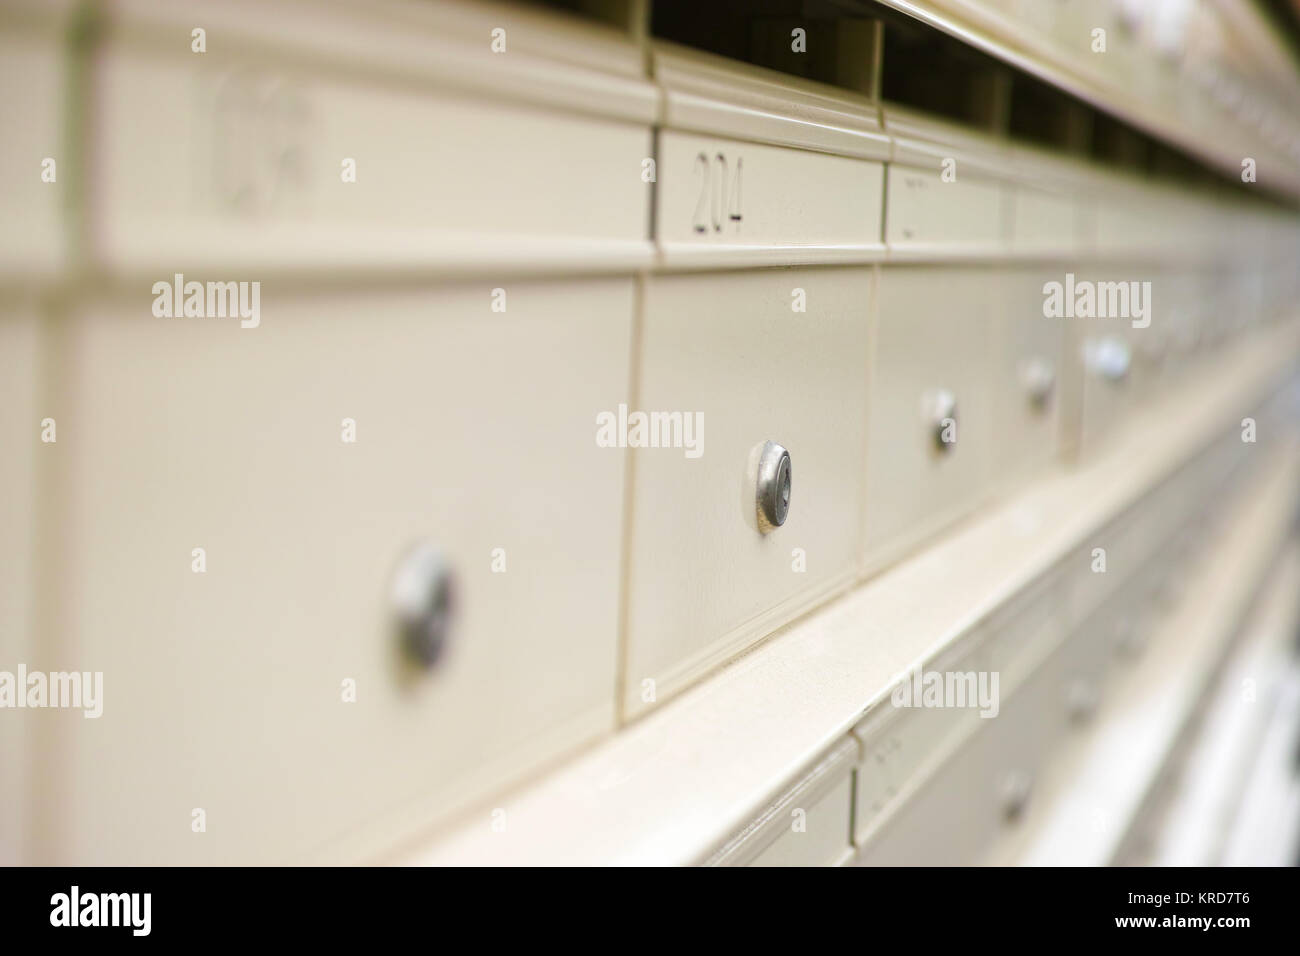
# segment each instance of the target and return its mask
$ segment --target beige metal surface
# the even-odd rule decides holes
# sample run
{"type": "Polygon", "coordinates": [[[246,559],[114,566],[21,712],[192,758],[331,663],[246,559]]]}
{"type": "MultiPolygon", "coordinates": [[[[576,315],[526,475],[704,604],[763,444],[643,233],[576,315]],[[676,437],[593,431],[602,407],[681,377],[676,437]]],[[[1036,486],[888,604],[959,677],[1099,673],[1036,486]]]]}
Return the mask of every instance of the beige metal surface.
{"type": "Polygon", "coordinates": [[[888,266],[881,272],[878,317],[874,334],[868,428],[867,490],[870,506],[866,512],[865,562],[872,571],[976,505],[991,487],[995,437],[1000,429],[994,417],[993,339],[1002,290],[982,267],[888,266]],[[950,427],[934,422],[933,396],[945,392],[956,401],[950,427]]]}
{"type": "MultiPolygon", "coordinates": [[[[32,596],[36,582],[31,558],[35,551],[37,529],[34,515],[39,493],[39,475],[49,456],[42,453],[56,449],[41,440],[44,411],[37,379],[42,363],[39,313],[29,301],[19,300],[0,303],[0,432],[6,452],[0,456],[0,542],[0,660],[6,669],[20,661],[28,662],[33,669],[54,663],[52,655],[33,640],[35,617],[32,596]]],[[[30,859],[26,824],[30,807],[30,783],[37,721],[32,712],[6,711],[0,721],[0,767],[4,767],[4,782],[0,789],[0,861],[25,862],[30,859]]]]}
{"type": "Polygon", "coordinates": [[[818,262],[871,261],[881,258],[882,186],[885,168],[881,163],[741,141],[665,130],[658,137],[658,158],[661,180],[657,195],[657,239],[667,268],[747,267],[818,262]],[[791,191],[790,182],[819,182],[816,191],[791,191]]]}
{"type": "MultiPolygon", "coordinates": [[[[642,177],[642,161],[651,156],[649,84],[633,76],[617,77],[581,67],[607,48],[631,68],[636,49],[607,38],[567,66],[525,54],[493,60],[487,41],[474,43],[468,76],[484,78],[478,86],[447,83],[439,70],[466,57],[467,40],[432,30],[409,5],[378,5],[370,11],[333,4],[306,16],[335,39],[328,47],[305,43],[292,8],[242,17],[220,4],[196,6],[190,16],[211,14],[212,48],[199,56],[176,40],[178,13],[148,3],[120,7],[95,58],[94,114],[107,134],[95,143],[92,206],[95,257],[108,268],[137,271],[232,267],[266,273],[285,269],[410,270],[456,273],[475,268],[582,266],[583,271],[646,265],[650,186],[642,177]],[[513,86],[529,89],[530,103],[501,95],[494,82],[507,61],[513,86]],[[586,107],[594,100],[605,107],[598,118],[574,109],[569,86],[579,83],[586,107]],[[432,43],[417,54],[405,37],[421,24],[432,43]]],[[[507,15],[500,29],[527,34],[507,15]]]]}
{"type": "MultiPolygon", "coordinates": [[[[880,99],[885,27],[861,18],[842,31],[832,86],[656,38],[647,1],[598,3],[605,20],[535,4],[334,0],[45,3],[9,0],[0,7],[0,109],[0,440],[0,666],[104,672],[104,716],[54,710],[0,713],[0,863],[514,862],[840,864],[860,845],[866,861],[1060,860],[1079,833],[1040,816],[1050,750],[1070,732],[1063,700],[1098,691],[1133,636],[1184,624],[1199,636],[1187,661],[1162,644],[1128,672],[1168,683],[1110,827],[1083,855],[1112,856],[1286,516],[1282,485],[1252,485],[1289,412],[1264,397],[1296,367],[1300,240],[1294,211],[1236,189],[1244,150],[1259,161],[1259,193],[1300,195],[1300,101],[1267,34],[1250,18],[1227,31],[1206,4],[1180,25],[1102,0],[887,2],[1215,165],[1222,182],[1139,171],[1169,151],[1121,130],[1135,154],[1110,165],[1013,139],[1007,101],[971,126],[880,99]],[[433,542],[455,572],[455,622],[447,652],[427,674],[403,663],[393,627],[392,573],[418,540],[433,542]],[[998,720],[885,706],[905,671],[917,665],[1000,674],[1007,700],[998,720]],[[1044,315],[1048,282],[1150,282],[1149,316],[1044,315]],[[161,315],[154,297],[182,280],[257,285],[256,316],[161,315]],[[757,454],[767,440],[789,449],[794,477],[789,521],[768,529],[756,517],[757,454]],[[1233,534],[1202,518],[1245,487],[1260,494],[1233,534]],[[624,427],[629,414],[659,415],[670,439],[643,448],[624,427]],[[1209,540],[1222,543],[1220,581],[1184,576],[1209,540]],[[1095,27],[1107,29],[1108,53],[1090,49],[1095,27]],[[1032,785],[1030,810],[1003,818],[1032,785]]],[[[1088,148],[1086,123],[1070,111],[1072,149],[1088,148]]]]}
{"type": "Polygon", "coordinates": [[[56,360],[60,458],[53,479],[58,501],[44,519],[58,542],[44,600],[54,635],[85,669],[103,672],[108,701],[102,716],[69,733],[58,777],[40,782],[66,802],[67,814],[41,858],[73,862],[264,862],[354,855],[440,817],[612,728],[625,449],[597,446],[593,411],[626,400],[633,282],[612,280],[511,284],[507,312],[491,312],[489,288],[473,284],[393,292],[268,297],[262,306],[276,316],[253,331],[216,319],[141,320],[128,300],[87,302],[67,324],[56,360]],[[428,674],[403,665],[392,636],[390,590],[399,559],[421,539],[443,550],[455,576],[456,616],[443,660],[428,674]],[[190,832],[192,809],[206,811],[207,832],[190,832]]]}
{"type": "Polygon", "coordinates": [[[1214,377],[1201,377],[1174,390],[1123,426],[1105,450],[1073,470],[1056,472],[962,526],[938,544],[795,623],[709,679],[553,774],[513,794],[508,804],[513,824],[508,834],[492,833],[487,815],[469,820],[429,843],[402,851],[395,859],[418,864],[529,862],[574,863],[689,863],[747,825],[767,805],[759,795],[778,793],[807,763],[808,755],[830,749],[873,707],[888,706],[891,683],[910,668],[968,636],[1049,569],[1078,560],[1074,575],[1093,577],[1086,562],[1095,534],[1215,437],[1220,438],[1292,368],[1297,330],[1294,323],[1265,332],[1216,359],[1214,377]]]}
{"type": "Polygon", "coordinates": [[[660,701],[853,579],[862,517],[868,369],[867,332],[873,285],[871,272],[862,269],[824,268],[659,277],[646,284],[637,405],[644,411],[698,413],[704,430],[697,458],[683,448],[645,449],[634,462],[624,710],[632,715],[648,708],[645,680],[654,681],[654,701],[660,701]],[[765,535],[758,530],[755,508],[756,454],[769,439],[788,448],[792,461],[792,494],[787,524],[765,535]],[[807,311],[792,308],[802,297],[807,311]]]}
{"type": "Polygon", "coordinates": [[[12,3],[0,9],[0,87],[12,93],[0,98],[0,129],[4,129],[5,145],[0,151],[0,205],[8,222],[22,226],[0,229],[0,281],[53,277],[66,263],[68,252],[64,230],[67,188],[78,180],[77,158],[66,137],[59,108],[69,93],[63,35],[69,23],[70,2],[12,3]]]}

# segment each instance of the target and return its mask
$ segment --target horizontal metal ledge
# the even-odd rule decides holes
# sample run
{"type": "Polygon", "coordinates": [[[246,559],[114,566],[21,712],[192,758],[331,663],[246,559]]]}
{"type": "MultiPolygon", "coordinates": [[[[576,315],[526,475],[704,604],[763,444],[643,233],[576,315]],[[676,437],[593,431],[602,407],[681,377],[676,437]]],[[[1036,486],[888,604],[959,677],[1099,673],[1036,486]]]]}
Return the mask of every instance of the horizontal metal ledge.
{"type": "Polygon", "coordinates": [[[660,243],[660,254],[657,264],[664,271],[764,268],[812,265],[843,265],[880,263],[886,260],[886,246],[880,243],[851,245],[715,244],[700,245],[681,242],[660,243]]]}

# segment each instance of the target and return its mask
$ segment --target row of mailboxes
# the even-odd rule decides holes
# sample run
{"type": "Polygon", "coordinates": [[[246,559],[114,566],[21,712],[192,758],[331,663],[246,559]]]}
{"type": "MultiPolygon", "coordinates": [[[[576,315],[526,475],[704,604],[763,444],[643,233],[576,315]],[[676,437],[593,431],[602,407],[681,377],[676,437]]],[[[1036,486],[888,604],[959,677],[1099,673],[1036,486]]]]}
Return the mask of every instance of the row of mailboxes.
{"type": "MultiPolygon", "coordinates": [[[[1190,594],[1195,581],[1224,578],[1196,559],[1204,549],[1224,547],[1233,525],[1217,520],[1226,506],[1234,517],[1253,503],[1268,456],[1248,455],[1235,432],[1227,431],[1095,538],[1113,545],[1117,563],[1107,575],[1088,574],[1077,558],[1057,569],[1017,607],[980,628],[969,641],[975,646],[931,665],[937,671],[1003,668],[999,720],[983,721],[974,710],[883,710],[854,730],[864,749],[857,767],[852,818],[856,861],[868,865],[912,865],[995,862],[1027,857],[1016,830],[1053,773],[1053,759],[1109,708],[1108,689],[1113,677],[1143,660],[1152,635],[1177,644],[1185,635],[1162,624],[1190,594]],[[1110,586],[1105,602],[1097,602],[1090,586],[1106,577],[1110,586]],[[1016,668],[1017,646],[1035,659],[1030,670],[1016,668]]],[[[1072,813],[1070,826],[1089,826],[1096,841],[1123,821],[1103,818],[1113,807],[1079,805],[1053,806],[1047,812],[1072,813]]],[[[1236,624],[1232,609],[1217,608],[1215,640],[1227,640],[1236,624]]],[[[1285,430],[1286,424],[1265,405],[1251,409],[1273,428],[1285,430]]],[[[1041,862],[1070,862],[1047,855],[1041,862]]]]}
{"type": "MultiPolygon", "coordinates": [[[[1019,824],[1039,796],[1056,754],[1083,735],[1109,705],[1110,680],[1145,657],[1149,638],[1190,593],[1186,583],[1204,549],[1221,546],[1238,507],[1249,500],[1268,456],[1250,455],[1233,431],[1218,431],[1212,442],[1088,539],[1111,550],[1110,573],[1096,574],[1085,551],[1067,556],[901,679],[905,682],[872,707],[847,738],[816,757],[794,783],[706,862],[728,865],[908,865],[978,863],[1016,852],[1019,824]],[[963,679],[965,706],[918,706],[924,675],[963,679]]],[[[1287,429],[1279,394],[1249,408],[1273,435],[1287,429]]]]}
{"type": "Polygon", "coordinates": [[[1232,13],[1209,4],[1190,4],[1179,8],[1114,0],[932,0],[935,13],[975,46],[1006,46],[1042,65],[1063,86],[1080,83],[1093,94],[1144,117],[1145,121],[1213,156],[1225,171],[1231,172],[1239,159],[1220,147],[1229,142],[1293,187],[1289,171],[1300,148],[1284,102],[1249,80],[1250,69],[1223,56],[1223,51],[1241,42],[1232,35],[1241,30],[1232,13]]]}
{"type": "Polygon", "coordinates": [[[722,59],[665,45],[655,47],[655,80],[645,78],[638,49],[612,31],[523,9],[392,4],[365,13],[340,6],[305,33],[292,10],[243,15],[255,8],[203,3],[166,8],[130,2],[113,6],[87,27],[67,7],[20,4],[7,14],[8,68],[34,93],[5,107],[15,146],[4,161],[27,164],[5,176],[5,203],[23,212],[26,229],[6,231],[5,264],[57,269],[73,248],[113,273],[151,275],[162,267],[446,273],[628,269],[651,266],[653,239],[662,265],[681,268],[997,256],[1084,258],[1095,254],[1259,259],[1296,243],[1290,220],[1263,209],[1238,207],[1019,147],[885,105],[847,93],[732,66],[722,59]],[[96,121],[83,129],[58,122],[46,105],[81,96],[96,121]],[[187,25],[206,22],[201,52],[187,25]],[[69,86],[84,69],[95,79],[86,89],[69,86]],[[493,53],[493,31],[505,31],[507,46],[493,53]]]}
{"type": "MultiPolygon", "coordinates": [[[[104,673],[103,716],[5,721],[1,754],[19,768],[1,816],[5,857],[70,862],[238,862],[357,858],[464,810],[645,712],[826,597],[895,560],[982,501],[1057,459],[1072,439],[1066,392],[1084,367],[1083,335],[1069,320],[1044,317],[1044,286],[1085,263],[1096,177],[1079,199],[1059,169],[1024,184],[975,138],[945,150],[944,129],[914,117],[880,125],[874,104],[771,81],[665,46],[651,83],[634,46],[596,28],[491,8],[330,8],[309,18],[219,4],[161,7],[115,4],[83,48],[61,46],[73,12],[49,8],[23,20],[36,88],[12,130],[29,163],[3,182],[30,218],[31,245],[6,230],[2,270],[18,289],[29,252],[56,278],[66,256],[85,253],[91,282],[6,305],[0,323],[16,375],[7,378],[6,455],[4,661],[104,673]],[[63,86],[80,56],[95,75],[84,142],[60,139],[63,86]],[[59,153],[58,179],[42,183],[40,156],[59,153]]],[[[1085,429],[1134,407],[1100,388],[1077,391],[1085,429]]]]}

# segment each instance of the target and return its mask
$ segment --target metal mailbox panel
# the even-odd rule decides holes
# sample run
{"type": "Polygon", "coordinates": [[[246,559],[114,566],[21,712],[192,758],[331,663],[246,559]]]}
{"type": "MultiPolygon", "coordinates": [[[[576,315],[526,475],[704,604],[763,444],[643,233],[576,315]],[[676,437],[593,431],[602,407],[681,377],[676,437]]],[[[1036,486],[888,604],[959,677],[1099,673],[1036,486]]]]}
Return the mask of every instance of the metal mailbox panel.
{"type": "Polygon", "coordinates": [[[265,295],[257,328],[218,318],[154,318],[147,300],[90,306],[69,326],[57,412],[66,464],[58,477],[62,587],[51,615],[83,668],[104,673],[103,717],[76,722],[67,753],[66,835],[47,858],[80,863],[248,862],[357,859],[396,835],[427,825],[613,726],[624,451],[596,443],[595,416],[627,395],[633,279],[607,279],[511,284],[506,312],[493,312],[487,286],[265,295]],[[402,655],[393,627],[394,576],[412,545],[424,540],[438,549],[451,575],[451,630],[435,666],[423,670],[402,655]],[[206,832],[191,832],[193,810],[206,813],[206,832]]]}
{"type": "MultiPolygon", "coordinates": [[[[643,161],[652,156],[649,123],[608,117],[577,112],[558,96],[551,105],[532,102],[534,88],[587,83],[598,100],[602,75],[520,56],[536,68],[519,71],[515,60],[492,59],[486,30],[481,45],[441,37],[424,23],[432,65],[412,62],[400,16],[419,13],[382,4],[363,17],[334,6],[298,41],[292,28],[258,10],[266,35],[250,39],[235,21],[212,25],[206,53],[192,53],[189,35],[134,7],[112,29],[95,68],[94,249],[98,259],[117,269],[233,261],[262,268],[421,267],[452,271],[485,258],[497,266],[505,257],[544,267],[557,260],[648,259],[649,184],[643,177],[643,161]],[[468,47],[484,58],[466,64],[459,84],[429,74],[441,57],[464,56],[468,47]],[[513,77],[514,89],[496,90],[497,75],[513,77]]],[[[611,75],[605,85],[637,87],[633,81],[611,75]]]]}
{"type": "Polygon", "coordinates": [[[1061,391],[1067,319],[1044,316],[1044,284],[1060,280],[1063,270],[1044,267],[1011,267],[1005,271],[1005,297],[998,314],[993,375],[999,449],[996,456],[1001,481],[1018,480],[1057,456],[1061,446],[1063,429],[1061,391]]]}
{"type": "Polygon", "coordinates": [[[808,808],[792,807],[788,827],[751,862],[751,866],[807,867],[841,865],[851,854],[852,773],[845,773],[840,781],[808,808]],[[796,812],[802,814],[802,819],[795,817],[796,812]]]}
{"type": "Polygon", "coordinates": [[[676,414],[690,421],[702,419],[702,442],[696,447],[646,447],[634,451],[634,492],[630,552],[625,710],[636,713],[780,625],[854,574],[862,509],[869,306],[873,293],[873,274],[862,268],[823,268],[654,277],[646,284],[637,411],[676,414]],[[791,455],[792,492],[786,524],[766,534],[758,528],[756,502],[757,456],[767,440],[783,445],[791,455]]]}
{"type": "Polygon", "coordinates": [[[994,439],[990,351],[1001,287],[995,276],[980,268],[891,266],[882,271],[873,358],[868,440],[866,529],[867,566],[875,567],[975,505],[990,487],[994,439]],[[956,414],[939,416],[939,398],[951,397],[956,414]],[[953,427],[939,425],[951,419],[953,427]]]}
{"type": "Polygon", "coordinates": [[[834,256],[881,247],[881,227],[883,163],[669,130],[660,134],[657,233],[671,262],[728,252],[751,261],[767,247],[791,247],[781,254],[787,259],[802,250],[808,255],[834,256]]]}
{"type": "Polygon", "coordinates": [[[982,178],[959,171],[952,182],[942,179],[941,161],[936,158],[933,168],[921,168],[897,164],[891,165],[887,180],[887,208],[885,238],[891,248],[958,246],[965,244],[990,245],[1004,241],[1003,186],[994,180],[982,178]]]}

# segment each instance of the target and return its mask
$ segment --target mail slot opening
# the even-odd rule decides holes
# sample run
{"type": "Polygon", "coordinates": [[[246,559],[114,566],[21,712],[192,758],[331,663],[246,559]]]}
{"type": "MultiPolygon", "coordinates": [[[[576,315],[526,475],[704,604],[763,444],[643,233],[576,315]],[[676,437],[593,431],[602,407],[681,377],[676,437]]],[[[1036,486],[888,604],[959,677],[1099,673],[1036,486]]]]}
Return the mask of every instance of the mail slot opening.
{"type": "Polygon", "coordinates": [[[655,0],[652,6],[651,31],[653,36],[742,62],[823,83],[875,98],[878,51],[879,20],[867,14],[874,7],[806,3],[801,0],[768,0],[759,4],[748,0],[717,0],[705,4],[694,0],[655,0]]]}

